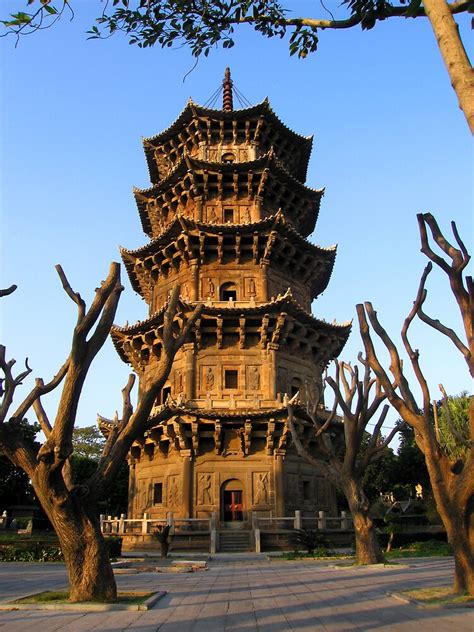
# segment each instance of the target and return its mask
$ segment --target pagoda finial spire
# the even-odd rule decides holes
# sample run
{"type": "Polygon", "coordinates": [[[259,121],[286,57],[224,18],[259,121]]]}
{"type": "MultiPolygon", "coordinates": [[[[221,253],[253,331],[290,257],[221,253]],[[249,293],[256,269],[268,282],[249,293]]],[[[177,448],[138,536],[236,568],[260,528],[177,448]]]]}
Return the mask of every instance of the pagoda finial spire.
{"type": "Polygon", "coordinates": [[[231,78],[230,67],[226,67],[223,83],[223,110],[227,112],[233,111],[233,88],[232,90],[233,83],[231,78]]]}

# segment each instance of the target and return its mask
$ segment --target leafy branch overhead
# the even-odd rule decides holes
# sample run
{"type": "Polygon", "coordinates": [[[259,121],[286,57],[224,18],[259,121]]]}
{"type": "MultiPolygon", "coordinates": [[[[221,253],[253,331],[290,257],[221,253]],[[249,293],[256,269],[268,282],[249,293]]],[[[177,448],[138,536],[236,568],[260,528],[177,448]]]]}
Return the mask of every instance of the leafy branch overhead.
{"type": "MultiPolygon", "coordinates": [[[[88,33],[90,38],[105,38],[119,31],[129,35],[129,43],[144,47],[159,45],[163,47],[187,45],[194,56],[207,55],[214,46],[221,43],[224,48],[233,48],[235,28],[245,23],[267,38],[289,36],[289,53],[304,58],[317,49],[319,29],[345,29],[360,25],[361,29],[371,29],[380,21],[395,17],[415,18],[427,15],[421,0],[342,0],[341,5],[345,11],[343,19],[335,19],[332,13],[321,3],[322,17],[306,16],[296,17],[291,9],[284,6],[276,0],[223,0],[219,1],[199,0],[105,0],[105,5],[88,33]]],[[[12,33],[18,36],[49,27],[67,11],[67,15],[73,17],[74,0],[25,0],[27,11],[16,12],[0,22],[5,26],[5,34],[12,33]]],[[[473,4],[472,0],[448,3],[449,11],[454,14],[472,10],[473,4]]]]}

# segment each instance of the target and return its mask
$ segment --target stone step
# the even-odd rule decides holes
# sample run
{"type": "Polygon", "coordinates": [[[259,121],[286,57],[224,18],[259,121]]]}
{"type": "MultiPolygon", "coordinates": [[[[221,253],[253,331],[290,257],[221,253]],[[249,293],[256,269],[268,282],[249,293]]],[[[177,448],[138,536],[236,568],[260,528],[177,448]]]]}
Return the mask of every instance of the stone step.
{"type": "Polygon", "coordinates": [[[225,532],[221,531],[219,534],[219,551],[224,552],[246,552],[251,550],[250,543],[250,532],[246,531],[231,531],[225,532]]]}

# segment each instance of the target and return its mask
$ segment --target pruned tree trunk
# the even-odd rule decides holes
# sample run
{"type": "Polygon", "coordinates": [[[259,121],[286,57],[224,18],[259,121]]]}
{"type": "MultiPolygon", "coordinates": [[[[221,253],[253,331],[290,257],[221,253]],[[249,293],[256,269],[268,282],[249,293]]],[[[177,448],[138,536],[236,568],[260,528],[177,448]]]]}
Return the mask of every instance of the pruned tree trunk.
{"type": "Polygon", "coordinates": [[[455,564],[455,570],[453,590],[460,593],[467,592],[474,596],[474,482],[469,464],[465,465],[463,469],[456,473],[456,468],[459,464],[450,464],[444,455],[433,455],[430,451],[426,451],[425,458],[437,509],[446,531],[448,539],[452,547],[455,564]]]}
{"type": "Polygon", "coordinates": [[[341,482],[341,486],[347,499],[354,524],[355,542],[355,560],[356,564],[362,565],[382,563],[385,559],[377,539],[375,526],[369,514],[370,504],[359,482],[352,478],[342,478],[341,482]]]}
{"type": "Polygon", "coordinates": [[[88,499],[82,499],[79,493],[75,491],[71,493],[62,502],[60,493],[53,498],[50,488],[46,494],[39,486],[38,481],[32,480],[35,491],[42,505],[58,536],[68,573],[70,589],[69,602],[86,602],[90,601],[105,602],[114,602],[117,597],[117,592],[115,580],[109,557],[108,548],[101,532],[96,503],[88,499]]]}
{"type": "Polygon", "coordinates": [[[465,116],[472,134],[474,131],[474,72],[460,37],[458,27],[449,8],[448,3],[444,0],[423,0],[426,15],[430,22],[436,38],[444,62],[451,80],[451,84],[458,98],[459,106],[465,116]]]}

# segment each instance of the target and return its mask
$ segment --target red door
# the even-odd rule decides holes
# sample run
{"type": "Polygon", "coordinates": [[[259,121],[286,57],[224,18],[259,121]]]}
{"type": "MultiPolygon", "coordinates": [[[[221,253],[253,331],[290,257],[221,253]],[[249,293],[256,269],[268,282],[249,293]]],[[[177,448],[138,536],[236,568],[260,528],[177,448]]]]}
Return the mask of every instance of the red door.
{"type": "Polygon", "coordinates": [[[242,521],[243,517],[242,508],[242,490],[232,490],[230,491],[224,491],[224,521],[228,522],[235,521],[242,521]]]}

